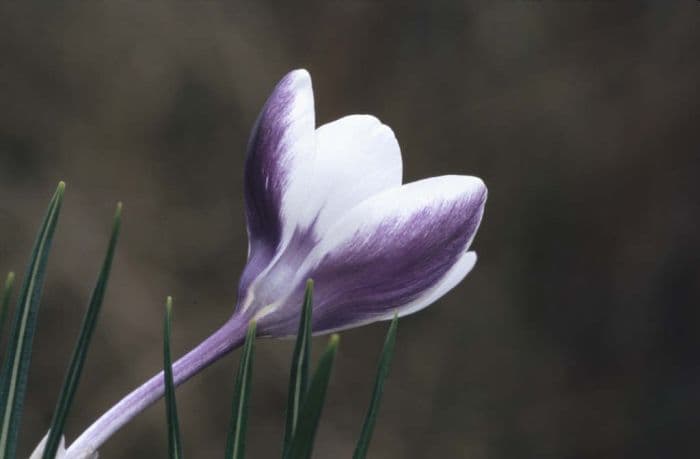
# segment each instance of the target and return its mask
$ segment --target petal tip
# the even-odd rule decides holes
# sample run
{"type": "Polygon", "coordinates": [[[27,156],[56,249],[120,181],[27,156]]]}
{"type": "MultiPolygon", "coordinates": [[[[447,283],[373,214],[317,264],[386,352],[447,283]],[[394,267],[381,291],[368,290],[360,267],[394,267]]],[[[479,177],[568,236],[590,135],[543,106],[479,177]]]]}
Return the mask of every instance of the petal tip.
{"type": "Polygon", "coordinates": [[[488,188],[485,183],[481,178],[475,177],[476,181],[476,187],[481,196],[482,205],[484,205],[487,199],[488,195],[488,188]]]}
{"type": "Polygon", "coordinates": [[[289,72],[282,78],[282,82],[287,85],[299,88],[306,86],[311,86],[311,75],[306,69],[300,68],[301,69],[296,69],[289,72]]]}
{"type": "Polygon", "coordinates": [[[483,207],[487,199],[488,193],[488,189],[485,183],[481,178],[474,176],[457,176],[464,179],[466,187],[470,195],[475,196],[480,206],[483,207]]]}
{"type": "Polygon", "coordinates": [[[478,259],[478,257],[476,251],[467,251],[464,256],[469,257],[475,264],[478,259]]]}

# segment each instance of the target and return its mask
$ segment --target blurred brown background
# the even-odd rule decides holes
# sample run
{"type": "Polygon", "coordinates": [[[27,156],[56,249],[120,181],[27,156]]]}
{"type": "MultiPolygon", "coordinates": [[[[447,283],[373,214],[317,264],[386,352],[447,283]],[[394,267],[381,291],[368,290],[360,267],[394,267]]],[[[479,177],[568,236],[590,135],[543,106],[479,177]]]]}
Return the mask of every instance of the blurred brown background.
{"type": "MultiPolygon", "coordinates": [[[[471,276],[434,307],[401,321],[396,355],[371,453],[374,458],[537,458],[698,457],[700,426],[700,184],[700,94],[700,2],[544,1],[463,4],[435,1],[429,7],[407,2],[351,1],[318,2],[307,9],[284,2],[78,2],[68,5],[2,3],[0,14],[0,269],[22,271],[46,204],[58,180],[68,181],[67,198],[55,242],[39,323],[20,450],[24,457],[47,429],[60,384],[103,253],[115,201],[125,201],[124,229],[106,302],[68,428],[71,439],[125,393],[161,366],[161,322],[165,295],[175,296],[174,347],[180,355],[229,317],[246,251],[241,172],[248,132],[271,87],[288,69],[306,67],[314,79],[319,124],[349,113],[373,113],[394,128],[403,149],[406,181],[450,172],[482,176],[491,189],[486,215],[475,245],[481,259],[471,276]]],[[[343,333],[341,349],[317,441],[315,458],[349,457],[362,422],[386,325],[379,324],[343,333]]],[[[223,452],[237,353],[221,361],[178,391],[186,455],[199,458],[217,457],[223,452]]],[[[281,440],[291,343],[262,341],[257,356],[249,441],[250,458],[278,457],[281,440]]],[[[166,457],[163,404],[157,404],[105,444],[101,457],[166,457]]]]}

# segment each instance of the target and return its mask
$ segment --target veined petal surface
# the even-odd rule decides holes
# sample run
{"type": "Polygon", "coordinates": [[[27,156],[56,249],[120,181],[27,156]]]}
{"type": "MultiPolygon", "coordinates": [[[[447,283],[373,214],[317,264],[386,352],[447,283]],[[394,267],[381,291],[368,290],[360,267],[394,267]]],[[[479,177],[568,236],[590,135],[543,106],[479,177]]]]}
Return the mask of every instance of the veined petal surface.
{"type": "Polygon", "coordinates": [[[249,244],[248,262],[241,278],[240,288],[244,289],[271,261],[283,240],[291,235],[289,231],[294,228],[293,222],[285,222],[284,218],[293,220],[295,213],[284,210],[298,206],[300,184],[295,183],[295,177],[301,169],[309,164],[315,151],[315,121],[313,93],[309,74],[304,70],[295,70],[286,75],[276,86],[261,112],[251,134],[245,166],[244,185],[249,244]]]}
{"type": "Polygon", "coordinates": [[[302,278],[313,278],[316,284],[313,328],[316,333],[338,330],[378,320],[390,319],[395,311],[402,315],[421,309],[442,296],[459,282],[473,266],[476,259],[474,253],[466,253],[481,221],[487,192],[484,183],[478,178],[463,176],[444,176],[426,179],[384,191],[358,204],[327,231],[297,270],[297,278],[291,283],[296,289],[279,305],[266,311],[259,321],[261,333],[276,336],[284,336],[294,333],[303,291],[297,286],[303,286],[302,278]]]}

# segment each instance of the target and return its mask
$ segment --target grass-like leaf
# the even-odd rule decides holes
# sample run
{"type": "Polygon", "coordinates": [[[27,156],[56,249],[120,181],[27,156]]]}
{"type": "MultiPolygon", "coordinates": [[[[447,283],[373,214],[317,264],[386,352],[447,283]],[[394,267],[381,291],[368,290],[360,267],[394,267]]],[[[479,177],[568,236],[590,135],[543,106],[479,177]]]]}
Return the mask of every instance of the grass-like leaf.
{"type": "Polygon", "coordinates": [[[168,434],[168,442],[169,458],[174,459],[182,459],[182,448],[175,394],[175,387],[173,379],[171,353],[170,349],[172,314],[172,297],[167,297],[164,325],[164,367],[165,389],[165,398],[168,434]]]}
{"type": "Polygon", "coordinates": [[[20,294],[14,316],[7,354],[0,376],[0,459],[12,458],[15,456],[16,442],[24,397],[39,306],[48,257],[64,194],[65,184],[60,182],[50,204],[35,243],[20,294]]]}
{"type": "Polygon", "coordinates": [[[2,299],[0,303],[0,344],[1,342],[5,323],[9,308],[15,276],[13,272],[9,272],[6,279],[4,286],[2,295],[2,299]]]}
{"type": "Polygon", "coordinates": [[[246,435],[248,414],[249,396],[252,383],[252,371],[254,356],[254,346],[256,334],[256,324],[253,320],[248,329],[239,366],[235,381],[231,420],[227,439],[227,443],[225,455],[225,459],[243,459],[245,455],[246,435]]]}
{"type": "Polygon", "coordinates": [[[287,405],[285,431],[283,447],[283,457],[285,456],[289,448],[298,420],[299,412],[308,387],[309,362],[311,346],[311,324],[313,300],[313,281],[308,279],[305,293],[294,352],[292,359],[287,405]]]}
{"type": "Polygon", "coordinates": [[[335,334],[330,337],[329,343],[320,360],[303,403],[291,443],[285,459],[307,459],[311,457],[316,433],[318,427],[333,364],[339,341],[339,336],[335,334]]]}
{"type": "Polygon", "coordinates": [[[106,290],[116,246],[120,232],[122,205],[118,203],[113,220],[112,230],[104,260],[102,265],[84,317],[79,335],[53,417],[48,437],[43,454],[43,459],[54,459],[63,433],[66,419],[74,398],[92,337],[102,305],[106,290]]]}
{"type": "Polygon", "coordinates": [[[385,379],[388,373],[394,350],[395,344],[398,321],[398,316],[395,315],[387,333],[380,360],[371,400],[369,408],[365,419],[360,437],[353,456],[354,459],[365,459],[374,428],[381,401],[385,379]]]}

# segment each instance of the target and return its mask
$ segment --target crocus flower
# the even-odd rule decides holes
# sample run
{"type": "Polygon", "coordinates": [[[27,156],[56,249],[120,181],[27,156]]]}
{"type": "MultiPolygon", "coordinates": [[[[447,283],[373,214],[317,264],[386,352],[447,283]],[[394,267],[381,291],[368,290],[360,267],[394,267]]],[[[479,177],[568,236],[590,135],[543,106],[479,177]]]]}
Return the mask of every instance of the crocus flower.
{"type": "Polygon", "coordinates": [[[240,282],[240,313],[256,317],[261,334],[286,337],[295,333],[306,278],[316,280],[313,328],[316,333],[338,330],[417,311],[438,299],[465,277],[476,261],[475,253],[467,251],[480,223],[486,197],[486,188],[480,179],[467,176],[441,176],[402,185],[402,166],[400,149],[392,130],[370,115],[350,115],[316,129],[311,81],[307,71],[297,70],[289,74],[278,84],[263,110],[252,135],[245,171],[245,191],[250,245],[249,259],[240,282]]]}
{"type": "MultiPolygon", "coordinates": [[[[248,260],[240,279],[237,308],[229,322],[172,366],[176,385],[181,383],[243,342],[248,321],[255,319],[260,336],[284,337],[296,334],[306,279],[314,279],[313,332],[325,333],[413,313],[433,303],[458,284],[474,266],[477,257],[469,248],[482,218],[487,192],[482,180],[470,176],[448,175],[402,184],[402,164],[399,146],[391,129],[370,115],[351,115],[316,128],[311,78],[306,70],[293,70],[278,83],[256,122],[248,146],[244,177],[249,244],[248,260]]],[[[74,451],[94,451],[118,428],[164,394],[162,373],[145,383],[108,411],[67,450],[69,459],[74,451]]]]}

